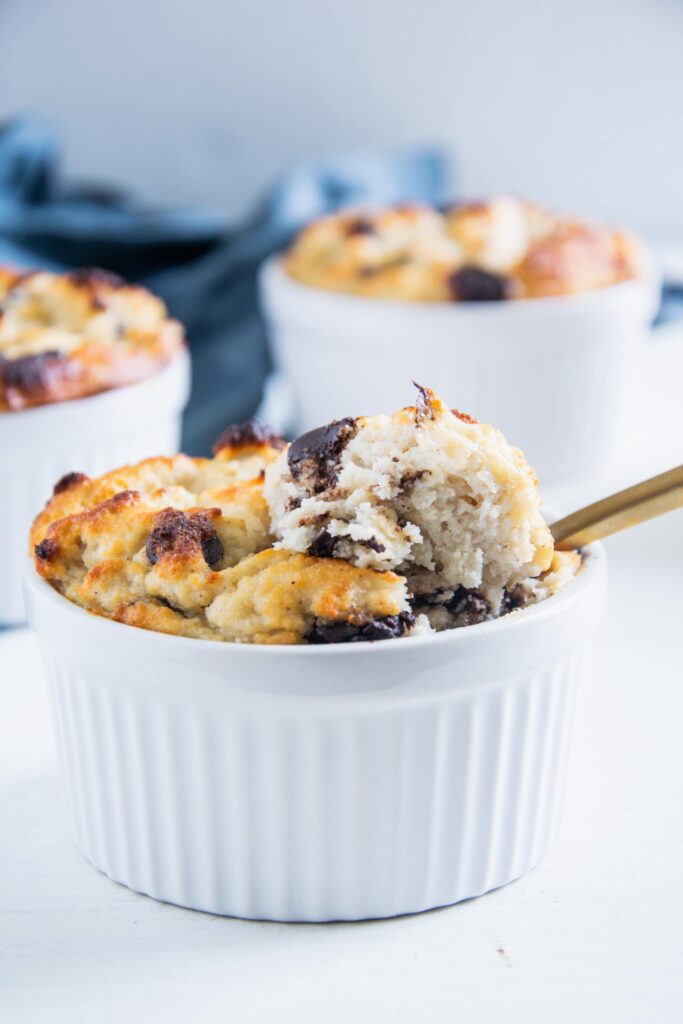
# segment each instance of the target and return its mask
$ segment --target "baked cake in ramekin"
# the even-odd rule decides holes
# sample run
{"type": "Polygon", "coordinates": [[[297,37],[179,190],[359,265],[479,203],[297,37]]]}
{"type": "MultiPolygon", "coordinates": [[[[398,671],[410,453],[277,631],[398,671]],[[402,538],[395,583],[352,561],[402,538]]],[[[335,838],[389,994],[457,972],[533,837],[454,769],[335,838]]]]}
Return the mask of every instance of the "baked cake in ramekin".
{"type": "Polygon", "coordinates": [[[520,452],[508,444],[500,432],[444,405],[429,389],[419,389],[418,403],[389,416],[347,418],[302,436],[290,445],[252,422],[225,432],[212,459],[156,458],[91,479],[75,472],[58,481],[53,497],[35,521],[30,539],[39,573],[64,596],[92,612],[135,626],[199,639],[276,644],[355,642],[412,636],[487,621],[551,596],[571,579],[581,565],[577,552],[554,552],[552,536],[540,510],[536,478],[520,452]]]}
{"type": "Polygon", "coordinates": [[[142,286],[128,284],[111,273],[92,268],[59,275],[43,271],[16,271],[0,268],[0,413],[83,397],[148,378],[164,366],[184,347],[184,333],[180,324],[168,316],[164,303],[142,286]]]}
{"type": "Polygon", "coordinates": [[[315,220],[298,235],[285,258],[284,266],[293,279],[314,287],[378,298],[419,301],[466,302],[493,301],[571,295],[637,278],[644,270],[644,258],[640,245],[630,233],[574,217],[556,215],[532,203],[509,196],[500,196],[481,203],[465,203],[441,210],[419,205],[347,210],[315,220]]]}
{"type": "Polygon", "coordinates": [[[659,296],[658,276],[645,249],[629,232],[580,218],[553,214],[532,203],[504,196],[441,210],[417,205],[342,210],[315,221],[301,231],[287,250],[267,260],[261,271],[261,299],[277,366],[291,395],[292,427],[297,432],[374,407],[395,408],[402,402],[406,379],[437,381],[442,392],[458,395],[463,407],[477,410],[481,418],[500,427],[534,464],[541,480],[566,480],[598,469],[609,460],[618,416],[625,414],[623,381],[634,373],[659,296]]]}
{"type": "Polygon", "coordinates": [[[416,404],[390,416],[345,418],[287,445],[253,425],[228,430],[213,459],[155,459],[90,480],[76,474],[64,479],[34,526],[35,560],[26,576],[29,616],[43,648],[67,799],[77,844],[89,859],[112,878],[156,898],[215,913],[278,920],[317,921],[382,917],[423,910],[481,894],[525,873],[542,857],[557,832],[575,695],[585,669],[604,597],[605,564],[599,544],[557,560],[528,465],[497,431],[452,411],[424,388],[416,404]]]}
{"type": "Polygon", "coordinates": [[[114,464],[178,450],[181,415],[189,390],[189,360],[180,323],[170,318],[162,301],[143,287],[129,284],[102,270],[82,270],[64,274],[0,269],[0,470],[9,498],[0,506],[0,532],[4,572],[0,584],[0,623],[22,621],[21,575],[23,535],[37,505],[45,500],[55,479],[75,465],[94,475],[114,464]]]}

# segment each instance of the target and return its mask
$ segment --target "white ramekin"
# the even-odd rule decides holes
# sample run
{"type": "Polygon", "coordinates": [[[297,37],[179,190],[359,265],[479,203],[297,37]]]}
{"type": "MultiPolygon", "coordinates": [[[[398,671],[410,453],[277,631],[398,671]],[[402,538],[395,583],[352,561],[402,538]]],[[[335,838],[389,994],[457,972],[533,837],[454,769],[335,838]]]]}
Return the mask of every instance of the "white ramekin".
{"type": "Polygon", "coordinates": [[[279,257],[273,257],[261,268],[260,293],[277,367],[286,377],[292,391],[297,431],[307,430],[339,417],[394,411],[412,401],[411,379],[435,389],[452,405],[500,428],[510,441],[521,448],[543,481],[573,476],[599,467],[608,457],[622,375],[643,340],[657,305],[659,288],[654,271],[646,278],[579,295],[502,303],[413,303],[365,298],[312,288],[288,278],[279,257]]]}
{"type": "Polygon", "coordinates": [[[158,899],[219,914],[286,921],[350,920],[410,913],[476,896],[524,874],[540,860],[556,832],[568,755],[572,708],[604,599],[605,555],[594,545],[579,576],[558,596],[502,619],[434,636],[330,647],[272,647],[214,643],[147,632],[90,615],[56,593],[29,568],[26,587],[29,617],[44,652],[65,789],[77,845],[94,865],[115,880],[158,899]]]}
{"type": "Polygon", "coordinates": [[[190,357],[183,351],[167,366],[149,379],[135,385],[117,388],[91,397],[0,415],[0,478],[3,488],[0,508],[0,624],[18,623],[25,619],[21,581],[31,523],[50,495],[57,480],[67,472],[76,471],[95,476],[120,465],[137,461],[148,456],[176,453],[180,439],[181,415],[189,394],[190,378],[190,357]]]}

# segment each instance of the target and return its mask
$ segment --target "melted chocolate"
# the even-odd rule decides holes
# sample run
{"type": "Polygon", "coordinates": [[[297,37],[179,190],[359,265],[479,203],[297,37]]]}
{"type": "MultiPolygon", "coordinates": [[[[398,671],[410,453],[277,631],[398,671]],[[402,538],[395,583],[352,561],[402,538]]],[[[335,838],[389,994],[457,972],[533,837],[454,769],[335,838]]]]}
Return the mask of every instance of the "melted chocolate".
{"type": "Polygon", "coordinates": [[[324,529],[314,540],[308,548],[308,552],[312,557],[327,558],[334,557],[335,549],[338,542],[339,538],[332,536],[324,529]]]}
{"type": "Polygon", "coordinates": [[[67,359],[57,351],[50,350],[42,353],[11,360],[3,360],[0,364],[0,378],[6,389],[29,393],[43,390],[53,375],[63,369],[67,359]]]}
{"type": "Polygon", "coordinates": [[[174,605],[164,597],[158,595],[154,600],[160,605],[167,608],[175,613],[180,615],[184,618],[189,618],[188,613],[181,608],[174,605]]]}
{"type": "Polygon", "coordinates": [[[524,606],[525,602],[524,594],[521,587],[517,586],[504,592],[501,607],[501,614],[507,613],[524,606]]]}
{"type": "Polygon", "coordinates": [[[364,217],[357,217],[349,222],[349,223],[346,227],[346,234],[348,238],[356,235],[374,235],[376,232],[373,223],[368,219],[364,217]]]}
{"type": "Polygon", "coordinates": [[[151,565],[155,565],[160,558],[167,554],[172,553],[180,557],[193,555],[198,546],[204,559],[211,569],[216,567],[224,555],[223,545],[212,525],[208,511],[197,512],[191,515],[180,510],[168,508],[158,514],[154,528],[147,539],[146,554],[151,565]]]}
{"type": "Polygon", "coordinates": [[[358,543],[363,546],[378,553],[384,553],[387,547],[374,537],[371,538],[359,541],[358,543]]]}
{"type": "Polygon", "coordinates": [[[317,493],[336,482],[341,453],[356,431],[356,421],[352,418],[346,418],[331,423],[302,435],[291,444],[287,455],[289,467],[293,477],[298,480],[304,477],[309,478],[311,488],[317,493]]]}
{"type": "Polygon", "coordinates": [[[34,552],[37,558],[44,561],[49,561],[55,557],[58,551],[58,545],[53,539],[45,538],[35,546],[34,552]]]}
{"type": "Polygon", "coordinates": [[[415,623],[415,616],[410,613],[403,612],[396,616],[389,616],[379,617],[361,624],[355,624],[343,621],[334,621],[318,620],[313,627],[306,639],[311,644],[351,643],[365,641],[375,641],[400,637],[415,623]]]}
{"type": "Polygon", "coordinates": [[[465,266],[450,276],[448,283],[454,299],[463,302],[476,302],[501,301],[509,298],[509,284],[506,278],[496,274],[490,273],[474,266],[465,266]]]}
{"type": "Polygon", "coordinates": [[[487,601],[475,590],[459,587],[447,605],[449,612],[458,618],[463,626],[476,624],[488,620],[491,616],[491,610],[487,601]]]}

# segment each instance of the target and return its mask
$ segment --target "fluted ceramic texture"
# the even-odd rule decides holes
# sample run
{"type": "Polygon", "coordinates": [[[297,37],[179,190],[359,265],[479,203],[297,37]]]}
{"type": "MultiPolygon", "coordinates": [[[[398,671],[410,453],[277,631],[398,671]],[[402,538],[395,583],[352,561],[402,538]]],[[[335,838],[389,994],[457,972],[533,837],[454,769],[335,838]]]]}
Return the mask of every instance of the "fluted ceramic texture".
{"type": "Polygon", "coordinates": [[[585,655],[581,649],[545,666],[465,692],[440,692],[403,700],[362,695],[315,701],[294,695],[278,698],[230,692],[197,704],[96,676],[49,652],[46,657],[63,776],[76,842],[93,864],[119,882],[160,899],[216,913],[253,918],[312,921],[390,916],[451,903],[502,885],[526,872],[541,859],[557,828],[568,752],[573,703],[585,655]]]}

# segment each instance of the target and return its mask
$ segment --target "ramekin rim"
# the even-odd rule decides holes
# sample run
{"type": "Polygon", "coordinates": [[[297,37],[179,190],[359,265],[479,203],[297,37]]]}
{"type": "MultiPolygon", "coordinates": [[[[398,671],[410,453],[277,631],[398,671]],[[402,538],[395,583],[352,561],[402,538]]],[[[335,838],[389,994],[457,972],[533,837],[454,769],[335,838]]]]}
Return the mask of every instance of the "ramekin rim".
{"type": "Polygon", "coordinates": [[[497,619],[439,633],[346,644],[313,645],[301,644],[282,645],[241,643],[233,641],[220,641],[181,636],[144,629],[118,622],[91,612],[63,596],[38,574],[32,558],[28,557],[24,580],[25,590],[33,591],[63,611],[106,630],[136,632],[136,642],[178,647],[188,652],[192,649],[246,653],[247,657],[284,656],[329,657],[342,651],[348,652],[348,656],[359,656],[370,649],[384,651],[395,650],[398,643],[401,650],[407,650],[406,645],[434,647],[454,644],[465,645],[468,637],[476,638],[508,632],[523,625],[554,618],[583,598],[590,588],[598,585],[606,570],[607,558],[603,545],[595,543],[582,549],[583,564],[577,576],[558,593],[535,604],[511,612],[497,619]]]}
{"type": "Polygon", "coordinates": [[[272,280],[279,286],[290,287],[293,294],[310,299],[321,297],[326,300],[337,301],[357,310],[390,311],[408,315],[445,313],[449,316],[483,317],[487,315],[500,315],[504,312],[520,318],[526,314],[555,313],[561,311],[566,314],[588,312],[602,300],[616,301],[627,294],[642,291],[649,294],[655,304],[661,289],[661,280],[652,260],[648,262],[648,274],[586,291],[562,296],[548,296],[503,302],[485,302],[450,303],[442,301],[414,301],[367,296],[308,285],[289,276],[283,266],[284,249],[268,256],[259,266],[259,279],[267,287],[272,280]]]}

